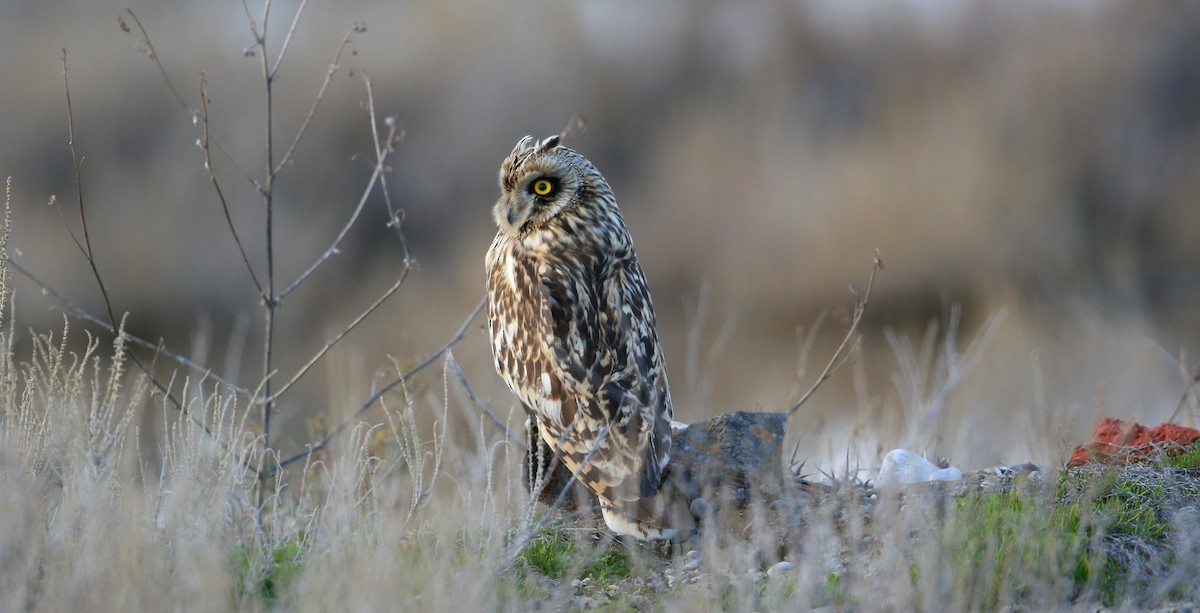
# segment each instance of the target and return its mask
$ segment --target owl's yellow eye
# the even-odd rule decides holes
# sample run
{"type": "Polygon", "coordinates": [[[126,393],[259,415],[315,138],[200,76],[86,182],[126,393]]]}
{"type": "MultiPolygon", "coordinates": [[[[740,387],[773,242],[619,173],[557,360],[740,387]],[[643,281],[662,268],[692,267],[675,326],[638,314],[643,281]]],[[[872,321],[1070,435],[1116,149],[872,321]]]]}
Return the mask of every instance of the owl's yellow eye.
{"type": "Polygon", "coordinates": [[[532,185],[532,192],[539,196],[547,196],[553,193],[555,189],[555,183],[551,180],[546,178],[536,179],[532,185]]]}

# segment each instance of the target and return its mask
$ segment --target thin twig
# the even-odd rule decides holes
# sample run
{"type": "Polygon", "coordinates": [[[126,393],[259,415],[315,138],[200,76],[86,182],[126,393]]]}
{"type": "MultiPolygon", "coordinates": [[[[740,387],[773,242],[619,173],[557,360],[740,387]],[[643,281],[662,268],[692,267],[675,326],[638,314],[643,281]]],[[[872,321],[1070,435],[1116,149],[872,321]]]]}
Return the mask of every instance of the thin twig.
{"type": "MultiPolygon", "coordinates": [[[[326,90],[334,75],[340,67],[340,59],[343,52],[355,33],[366,31],[365,27],[360,24],[355,24],[348,30],[335,51],[333,59],[328,68],[323,82],[307,114],[288,148],[275,167],[274,171],[277,175],[291,160],[293,153],[307,131],[308,127],[324,97],[326,90]]],[[[273,79],[286,48],[286,40],[285,47],[280,53],[275,66],[272,70],[273,79]]],[[[290,30],[287,38],[291,36],[290,30]]],[[[300,10],[304,10],[302,5],[300,10]]]]}
{"type": "Polygon", "coordinates": [[[62,59],[65,95],[67,104],[69,138],[68,143],[73,163],[77,200],[83,240],[82,246],[76,238],[77,245],[86,259],[99,286],[110,321],[114,329],[118,328],[107,289],[101,278],[93,253],[85,211],[81,174],[82,170],[82,160],[78,157],[75,145],[75,137],[73,121],[73,110],[69,88],[69,81],[67,77],[67,53],[64,47],[62,53],[62,59]]]}
{"type": "MultiPolygon", "coordinates": [[[[407,241],[403,231],[403,211],[399,211],[394,207],[386,181],[381,181],[380,185],[388,215],[387,227],[394,229],[401,245],[404,262],[410,264],[412,263],[407,241]]],[[[397,125],[398,123],[394,116],[385,117],[385,125],[389,126],[387,145],[382,145],[379,140],[379,130],[377,126],[373,103],[369,99],[370,118],[372,129],[373,144],[376,151],[385,149],[391,152],[401,143],[405,135],[405,131],[397,125]]]]}
{"type": "Polygon", "coordinates": [[[265,46],[267,25],[269,22],[269,15],[271,7],[271,0],[264,0],[264,4],[262,20],[262,28],[260,32],[260,41],[262,44],[262,49],[264,53],[263,57],[265,61],[266,44],[265,46]]]}
{"type": "MultiPolygon", "coordinates": [[[[69,140],[68,144],[72,159],[80,221],[83,238],[82,245],[68,226],[68,231],[81,251],[88,263],[102,295],[111,328],[118,335],[124,335],[123,327],[117,323],[108,292],[95,260],[86,219],[82,181],[82,160],[77,154],[73,121],[73,108],[69,88],[67,53],[63,47],[62,57],[64,89],[67,107],[69,140]]],[[[169,388],[163,384],[153,375],[152,370],[143,364],[126,346],[122,351],[149,379],[156,388],[182,413],[204,428],[211,435],[209,427],[195,418],[179,399],[169,392],[169,388]]]]}
{"type": "Polygon", "coordinates": [[[274,78],[277,73],[287,51],[301,16],[307,4],[307,0],[303,0],[298,8],[284,40],[283,44],[277,56],[276,60],[272,66],[270,72],[271,77],[274,78]]]}
{"type": "Polygon", "coordinates": [[[54,207],[58,214],[60,220],[68,234],[81,253],[87,253],[85,248],[74,231],[66,217],[61,205],[58,200],[55,194],[50,196],[49,204],[54,207]]]}
{"type": "Polygon", "coordinates": [[[352,330],[368,317],[400,288],[411,270],[410,266],[405,266],[396,282],[387,290],[371,305],[338,334],[324,345],[324,347],[311,357],[309,361],[286,383],[275,392],[273,397],[260,400],[260,402],[272,402],[276,401],[301,378],[333,347],[352,330]]]}
{"type": "Polygon", "coordinates": [[[210,149],[209,117],[207,104],[206,77],[202,71],[200,77],[201,119],[203,126],[203,132],[201,144],[204,155],[204,167],[208,174],[221,205],[225,220],[248,272],[261,297],[265,300],[266,294],[251,264],[232,219],[228,204],[215,173],[211,158],[210,149]]]}
{"type": "MultiPolygon", "coordinates": [[[[146,55],[156,66],[164,82],[177,102],[188,114],[190,119],[194,121],[197,114],[196,108],[190,107],[179,93],[164,66],[154,47],[148,32],[131,9],[126,9],[123,14],[128,14],[139,30],[146,45],[147,49],[146,55]]],[[[245,178],[252,184],[257,192],[262,193],[262,186],[241,167],[217,137],[213,136],[211,139],[226,160],[245,178]]],[[[122,30],[126,32],[130,32],[128,25],[123,18],[119,18],[119,23],[122,30]]]]}
{"type": "Polygon", "coordinates": [[[260,469],[259,477],[268,476],[293,463],[303,459],[324,448],[356,419],[368,410],[388,392],[409,380],[413,376],[428,366],[465,337],[466,331],[485,305],[485,299],[481,299],[452,337],[440,348],[429,355],[400,376],[378,390],[351,415],[346,418],[320,440],[309,445],[306,449],[280,461],[272,466],[260,469]]]}
{"type": "MultiPolygon", "coordinates": [[[[182,108],[190,112],[192,109],[188,106],[183,97],[174,85],[159,57],[157,52],[146,30],[140,21],[131,9],[125,9],[124,14],[128,14],[141,33],[147,48],[147,55],[156,65],[161,75],[171,94],[182,108]]],[[[128,26],[121,17],[118,17],[121,29],[127,32],[129,31],[128,26]]]]}
{"type": "Polygon", "coordinates": [[[793,405],[788,412],[789,416],[802,406],[824,381],[828,379],[845,361],[851,341],[854,337],[858,325],[867,307],[877,272],[883,268],[883,263],[877,248],[872,268],[865,291],[861,296],[856,296],[856,302],[853,317],[849,328],[844,338],[823,370],[811,386],[793,405]]]}
{"type": "Polygon", "coordinates": [[[1167,423],[1173,423],[1188,401],[1189,397],[1193,398],[1193,403],[1197,403],[1195,397],[1192,393],[1192,389],[1200,382],[1200,368],[1193,377],[1184,389],[1179,402],[1175,409],[1167,420],[1167,423]]]}
{"type": "MultiPolygon", "coordinates": [[[[101,327],[111,333],[115,334],[119,331],[113,328],[111,324],[89,313],[79,305],[45,282],[12,258],[6,258],[5,262],[64,305],[69,312],[79,318],[101,327]]],[[[213,379],[232,391],[244,395],[249,395],[250,391],[214,373],[208,368],[198,364],[186,357],[161,347],[161,343],[154,343],[124,331],[123,336],[132,343],[165,356],[184,366],[213,379]]]]}
{"type": "MultiPolygon", "coordinates": [[[[503,421],[496,416],[477,395],[469,383],[459,365],[451,353],[447,358],[450,367],[468,395],[470,399],[476,406],[485,415],[496,425],[502,430],[508,440],[514,440],[509,430],[503,421]]],[[[520,447],[525,448],[524,443],[520,447]]]]}
{"type": "Polygon", "coordinates": [[[252,35],[257,44],[260,39],[260,36],[258,32],[256,23],[251,13],[246,0],[241,0],[241,4],[248,23],[249,23],[252,35]]]}
{"type": "MultiPolygon", "coordinates": [[[[376,147],[376,162],[370,179],[350,217],[323,254],[319,257],[302,273],[276,297],[276,301],[282,301],[295,290],[338,251],[340,244],[360,215],[369,197],[380,177],[386,169],[385,162],[388,156],[394,150],[389,147],[382,148],[376,147]]],[[[374,106],[372,82],[365,73],[361,73],[366,86],[368,99],[368,109],[374,129],[374,106]]],[[[389,144],[395,129],[394,125],[389,127],[389,144]]]]}

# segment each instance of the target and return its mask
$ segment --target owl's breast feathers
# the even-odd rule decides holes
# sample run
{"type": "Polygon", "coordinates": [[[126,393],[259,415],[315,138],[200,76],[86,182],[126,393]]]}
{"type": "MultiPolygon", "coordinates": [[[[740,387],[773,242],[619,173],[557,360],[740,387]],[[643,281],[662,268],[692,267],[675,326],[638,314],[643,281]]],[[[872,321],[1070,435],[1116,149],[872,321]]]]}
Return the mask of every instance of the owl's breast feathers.
{"type": "Polygon", "coordinates": [[[574,471],[592,454],[579,477],[607,506],[618,508],[641,521],[653,521],[644,505],[623,505],[657,493],[670,452],[672,411],[663,356],[655,331],[655,318],[646,283],[619,215],[589,240],[578,235],[576,223],[563,222],[564,233],[545,233],[546,243],[499,233],[487,255],[489,322],[496,368],[527,409],[542,424],[543,439],[562,454],[567,466],[574,471]]]}

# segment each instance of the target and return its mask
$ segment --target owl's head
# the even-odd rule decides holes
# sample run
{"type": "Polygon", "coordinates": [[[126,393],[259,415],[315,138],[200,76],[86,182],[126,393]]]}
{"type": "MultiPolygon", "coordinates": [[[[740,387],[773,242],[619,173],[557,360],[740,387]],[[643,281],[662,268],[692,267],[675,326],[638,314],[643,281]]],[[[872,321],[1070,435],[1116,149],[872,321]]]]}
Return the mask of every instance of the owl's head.
{"type": "Polygon", "coordinates": [[[501,231],[514,236],[542,226],[565,210],[593,201],[589,196],[610,191],[604,179],[588,160],[573,150],[560,146],[560,136],[556,135],[537,142],[529,135],[520,140],[501,166],[499,177],[501,195],[493,210],[493,216],[501,231]]]}

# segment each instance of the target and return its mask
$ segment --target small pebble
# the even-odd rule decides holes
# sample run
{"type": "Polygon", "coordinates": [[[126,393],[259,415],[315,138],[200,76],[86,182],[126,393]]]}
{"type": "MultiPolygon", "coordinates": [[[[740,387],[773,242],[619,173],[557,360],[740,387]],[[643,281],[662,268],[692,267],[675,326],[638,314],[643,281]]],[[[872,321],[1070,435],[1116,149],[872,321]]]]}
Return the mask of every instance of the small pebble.
{"type": "Polygon", "coordinates": [[[794,568],[794,563],[787,561],[780,561],[769,568],[766,572],[769,577],[775,577],[786,573],[794,568]]]}
{"type": "Polygon", "coordinates": [[[582,582],[580,579],[576,579],[571,582],[572,587],[576,589],[578,589],[582,586],[582,582]]]}
{"type": "Polygon", "coordinates": [[[691,571],[699,569],[700,565],[700,559],[693,559],[682,566],[682,571],[691,571]]]}
{"type": "Polygon", "coordinates": [[[690,560],[697,559],[700,557],[700,553],[697,549],[693,549],[688,551],[685,555],[686,558],[690,560]]]}
{"type": "Polygon", "coordinates": [[[668,568],[663,571],[665,576],[671,576],[676,574],[676,570],[672,568],[668,568]]]}

